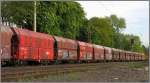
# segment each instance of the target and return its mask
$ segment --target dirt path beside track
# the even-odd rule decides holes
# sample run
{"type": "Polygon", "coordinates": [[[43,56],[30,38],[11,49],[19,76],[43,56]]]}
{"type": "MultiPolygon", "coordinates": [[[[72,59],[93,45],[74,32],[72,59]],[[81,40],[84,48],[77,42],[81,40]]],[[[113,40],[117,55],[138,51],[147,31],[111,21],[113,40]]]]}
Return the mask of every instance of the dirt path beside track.
{"type": "Polygon", "coordinates": [[[87,68],[88,69],[84,71],[65,73],[59,73],[54,75],[50,75],[52,74],[43,77],[37,78],[32,77],[27,79],[23,79],[17,80],[23,82],[21,81],[27,82],[25,81],[32,82],[67,82],[65,81],[70,82],[148,82],[149,75],[148,74],[149,71],[148,66],[148,62],[110,62],[106,63],[101,63],[94,66],[92,66],[96,68],[91,70],[87,68]]]}

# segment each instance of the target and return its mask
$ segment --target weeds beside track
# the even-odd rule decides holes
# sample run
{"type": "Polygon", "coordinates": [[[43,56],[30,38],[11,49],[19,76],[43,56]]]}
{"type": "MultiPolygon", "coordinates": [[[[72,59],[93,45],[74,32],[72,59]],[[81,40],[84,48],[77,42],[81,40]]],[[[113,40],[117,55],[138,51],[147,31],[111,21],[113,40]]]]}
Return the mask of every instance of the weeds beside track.
{"type": "Polygon", "coordinates": [[[56,65],[40,66],[35,66],[21,67],[11,68],[13,67],[2,68],[2,72],[4,73],[1,73],[1,80],[4,81],[16,81],[22,79],[33,77],[41,77],[51,74],[57,74],[66,73],[75,72],[79,72],[91,70],[96,69],[96,65],[98,65],[98,63],[96,64],[91,63],[93,64],[74,64],[60,65],[56,65]]]}
{"type": "MultiPolygon", "coordinates": [[[[64,64],[54,65],[38,66],[29,66],[13,67],[3,67],[1,71],[1,79],[3,82],[14,81],[19,81],[27,79],[38,78],[42,78],[46,76],[53,75],[51,76],[56,75],[57,75],[69,73],[78,72],[82,72],[98,70],[99,71],[112,68],[118,68],[118,66],[119,64],[119,68],[125,69],[126,68],[136,68],[140,67],[138,68],[144,67],[144,65],[140,65],[137,63],[143,63],[143,61],[141,62],[116,62],[100,63],[96,63],[80,64],[64,64]],[[134,64],[135,63],[137,64],[134,64]]],[[[148,63],[144,64],[147,65],[147,64],[148,63]]]]}

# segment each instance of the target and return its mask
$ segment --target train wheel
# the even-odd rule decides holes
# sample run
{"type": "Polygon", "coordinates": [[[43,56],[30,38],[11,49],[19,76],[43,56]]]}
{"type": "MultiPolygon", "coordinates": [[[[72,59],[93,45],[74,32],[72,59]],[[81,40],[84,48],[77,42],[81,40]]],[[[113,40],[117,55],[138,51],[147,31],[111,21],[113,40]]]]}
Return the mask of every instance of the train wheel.
{"type": "Polygon", "coordinates": [[[41,61],[41,64],[44,65],[48,65],[50,63],[47,61],[41,61]]]}
{"type": "Polygon", "coordinates": [[[82,62],[80,60],[76,62],[80,64],[82,62]]]}
{"type": "Polygon", "coordinates": [[[59,64],[59,62],[60,61],[56,60],[55,59],[54,64],[58,65],[56,64],[59,64]]]}
{"type": "Polygon", "coordinates": [[[10,61],[1,61],[1,67],[11,66],[10,63],[10,61]]]}

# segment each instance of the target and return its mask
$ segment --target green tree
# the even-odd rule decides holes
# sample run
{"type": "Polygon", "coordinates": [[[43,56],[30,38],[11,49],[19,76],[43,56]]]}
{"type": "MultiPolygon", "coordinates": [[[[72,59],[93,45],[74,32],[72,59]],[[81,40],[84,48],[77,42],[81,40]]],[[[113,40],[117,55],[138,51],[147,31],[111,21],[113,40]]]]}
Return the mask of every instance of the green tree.
{"type": "MultiPolygon", "coordinates": [[[[68,38],[81,40],[81,41],[93,43],[101,45],[106,46],[123,49],[131,51],[142,52],[146,49],[142,45],[139,37],[134,35],[124,34],[120,32],[126,27],[125,19],[123,18],[119,18],[115,15],[112,15],[108,17],[93,17],[89,20],[85,18],[85,14],[83,10],[83,9],[79,3],[71,1],[66,2],[50,1],[37,1],[37,30],[38,32],[47,33],[52,35],[61,36],[68,38]],[[134,43],[132,45],[131,43],[131,39],[134,39],[134,43]]],[[[33,30],[33,11],[34,5],[33,1],[3,1],[1,11],[2,21],[5,21],[17,24],[17,25],[30,30],[33,30]]]]}
{"type": "Polygon", "coordinates": [[[42,32],[47,33],[53,35],[61,36],[63,33],[60,28],[60,20],[59,22],[60,18],[56,15],[58,7],[57,4],[57,2],[38,2],[37,9],[37,30],[38,32],[42,32]]]}
{"type": "Polygon", "coordinates": [[[89,29],[88,30],[90,31],[87,31],[91,33],[91,37],[92,43],[98,44],[106,46],[110,46],[111,47],[113,43],[112,41],[113,39],[114,29],[112,28],[111,21],[109,18],[106,17],[102,18],[94,17],[90,19],[88,23],[88,27],[89,29]]]}
{"type": "Polygon", "coordinates": [[[139,37],[134,35],[125,34],[121,34],[121,39],[124,41],[121,42],[121,46],[122,48],[120,49],[123,49],[131,51],[140,52],[144,52],[144,50],[142,46],[142,44],[139,37]]]}
{"type": "Polygon", "coordinates": [[[56,2],[58,3],[58,7],[57,12],[58,17],[60,17],[60,28],[63,33],[63,36],[69,38],[75,39],[79,37],[79,31],[82,26],[83,26],[85,18],[85,14],[83,10],[83,9],[80,4],[76,2],[71,2],[71,1],[69,2],[56,2]]]}
{"type": "Polygon", "coordinates": [[[32,21],[33,17],[33,2],[21,1],[13,2],[15,1],[2,1],[1,5],[2,4],[1,8],[2,6],[1,11],[2,21],[14,23],[18,25],[20,28],[20,26],[25,27],[28,29],[32,30],[32,26],[33,20],[32,21]]]}
{"type": "Polygon", "coordinates": [[[137,52],[141,52],[144,53],[144,48],[143,50],[142,44],[140,40],[139,36],[133,36],[134,41],[132,50],[137,52]]]}
{"type": "MultiPolygon", "coordinates": [[[[50,1],[37,1],[37,30],[38,32],[42,32],[54,35],[57,35],[69,38],[76,39],[79,35],[79,30],[82,25],[85,18],[85,14],[82,7],[81,7],[79,3],[71,1],[66,2],[50,1]]],[[[25,28],[32,30],[33,26],[33,2],[31,1],[20,2],[16,1],[11,1],[9,2],[6,1],[2,2],[2,17],[8,21],[16,24],[25,28]]]]}
{"type": "Polygon", "coordinates": [[[124,20],[124,18],[119,18],[115,15],[112,15],[109,17],[111,20],[112,25],[115,30],[115,35],[114,33],[115,37],[114,35],[114,41],[116,42],[113,47],[117,48],[121,48],[119,49],[123,48],[121,46],[122,39],[120,35],[121,31],[125,28],[126,28],[125,18],[124,20]]]}
{"type": "Polygon", "coordinates": [[[115,15],[111,15],[110,18],[113,26],[119,34],[120,30],[125,29],[123,28],[127,28],[126,27],[125,19],[123,18],[119,18],[115,15]]]}
{"type": "Polygon", "coordinates": [[[85,19],[82,27],[80,27],[79,32],[79,36],[76,38],[81,41],[88,42],[90,41],[88,37],[89,37],[88,34],[89,36],[88,30],[89,32],[88,27],[88,19],[85,19]]]}
{"type": "Polygon", "coordinates": [[[149,57],[149,46],[147,47],[143,45],[144,53],[146,58],[148,59],[149,57]]]}

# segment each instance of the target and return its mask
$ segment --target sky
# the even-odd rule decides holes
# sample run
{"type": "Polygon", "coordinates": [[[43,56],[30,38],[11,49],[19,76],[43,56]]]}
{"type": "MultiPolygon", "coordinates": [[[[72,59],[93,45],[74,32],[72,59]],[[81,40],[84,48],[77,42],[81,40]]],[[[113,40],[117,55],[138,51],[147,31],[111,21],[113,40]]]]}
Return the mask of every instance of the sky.
{"type": "Polygon", "coordinates": [[[142,44],[146,45],[144,46],[149,46],[149,2],[147,1],[76,1],[80,3],[84,10],[86,14],[86,17],[89,19],[95,16],[97,17],[101,17],[110,16],[111,14],[115,14],[116,15],[120,18],[121,17],[125,19],[126,21],[126,28],[121,32],[127,34],[131,34],[139,36],[141,40],[142,44]]]}

